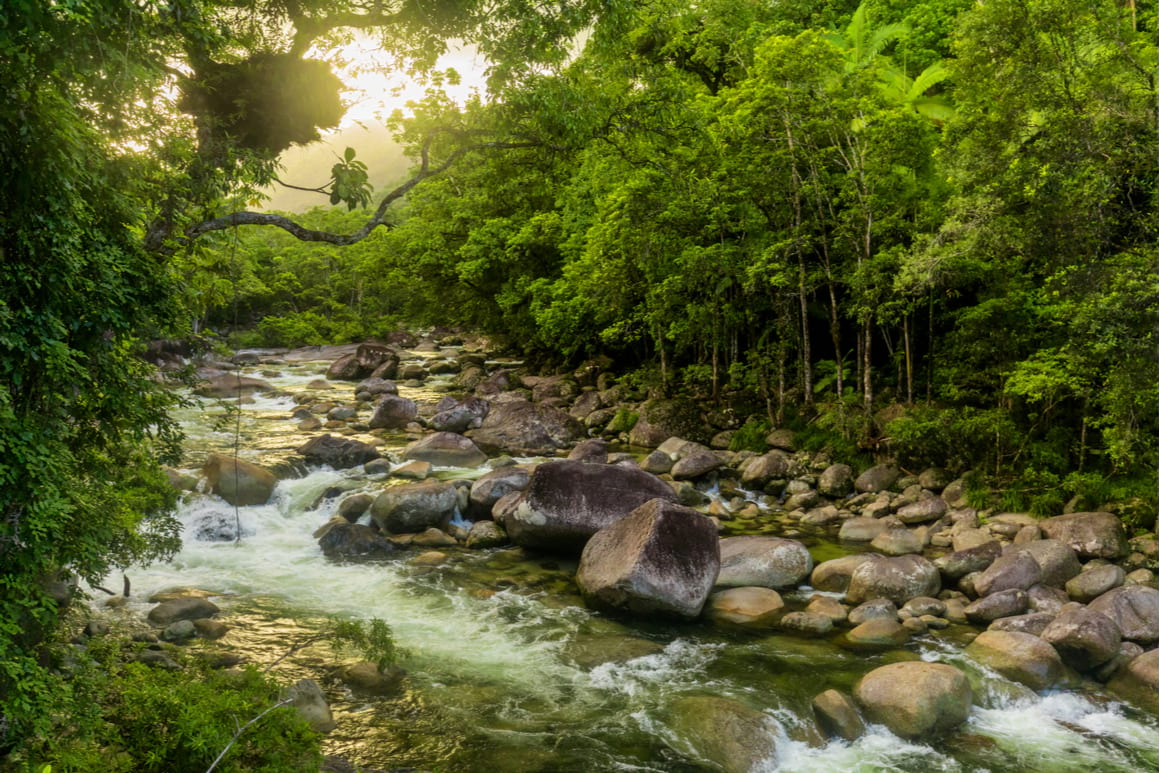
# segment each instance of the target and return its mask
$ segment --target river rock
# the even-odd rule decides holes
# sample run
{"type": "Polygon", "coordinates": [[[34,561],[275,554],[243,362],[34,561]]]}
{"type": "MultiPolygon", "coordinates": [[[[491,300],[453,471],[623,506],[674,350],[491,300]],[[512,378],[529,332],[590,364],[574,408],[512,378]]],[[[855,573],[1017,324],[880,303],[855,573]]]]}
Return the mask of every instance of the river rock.
{"type": "Polygon", "coordinates": [[[436,432],[408,445],[402,455],[403,459],[425,461],[436,466],[471,468],[483,464],[488,457],[469,438],[450,432],[436,432]]]}
{"type": "Polygon", "coordinates": [[[319,684],[314,679],[302,679],[286,690],[284,697],[290,700],[291,704],[315,732],[327,733],[338,727],[319,684]]]}
{"type": "Polygon", "coordinates": [[[1153,649],[1138,655],[1118,671],[1108,683],[1108,689],[1115,694],[1151,712],[1155,712],[1157,706],[1158,686],[1160,682],[1158,675],[1160,650],[1153,649]]]}
{"type": "Polygon", "coordinates": [[[608,442],[602,438],[589,438],[578,443],[567,456],[567,460],[578,461],[593,464],[603,464],[608,462],[608,442]]]}
{"type": "Polygon", "coordinates": [[[1063,542],[1053,539],[1037,539],[1004,547],[1004,554],[1021,550],[1032,556],[1042,569],[1042,584],[1061,588],[1081,571],[1081,566],[1073,549],[1063,542]]]}
{"type": "Polygon", "coordinates": [[[722,460],[708,448],[698,448],[684,455],[672,466],[671,473],[675,480],[690,480],[699,478],[722,466],[722,460]]]}
{"type": "Polygon", "coordinates": [[[1040,582],[1042,575],[1041,567],[1031,554],[1021,549],[1010,553],[1003,554],[975,578],[974,586],[978,596],[985,596],[1012,589],[1025,590],[1040,582]]]}
{"type": "Polygon", "coordinates": [[[796,611],[783,615],[778,626],[783,630],[809,637],[819,637],[828,635],[833,630],[834,624],[831,618],[823,615],[802,611],[796,611]]]}
{"type": "Polygon", "coordinates": [[[1064,662],[1081,671],[1092,669],[1110,660],[1119,650],[1121,635],[1116,624],[1104,614],[1076,604],[1067,606],[1043,631],[1041,638],[1054,646],[1064,662]]]}
{"type": "Polygon", "coordinates": [[[373,413],[368,422],[369,428],[400,429],[405,427],[416,419],[418,415],[418,409],[416,404],[413,400],[395,395],[388,395],[382,397],[376,405],[373,413]]]}
{"type": "Polygon", "coordinates": [[[900,508],[895,512],[895,516],[904,523],[908,524],[923,523],[939,520],[947,511],[947,504],[941,497],[935,496],[906,505],[900,508]]]}
{"type": "Polygon", "coordinates": [[[704,615],[713,622],[749,628],[771,628],[776,626],[785,610],[785,605],[780,595],[772,589],[761,587],[739,587],[716,592],[710,595],[704,608],[704,615]]]}
{"type": "Polygon", "coordinates": [[[881,519],[869,517],[856,517],[845,520],[840,527],[838,536],[840,540],[851,542],[870,542],[886,531],[890,526],[889,522],[881,519]]]}
{"type": "Polygon", "coordinates": [[[507,453],[524,456],[553,455],[557,449],[568,448],[584,431],[577,420],[561,410],[547,406],[538,406],[524,400],[498,404],[494,404],[479,428],[471,431],[469,436],[484,452],[490,454],[507,453]]]}
{"type": "Polygon", "coordinates": [[[483,549],[497,547],[508,543],[508,538],[502,527],[496,522],[489,520],[480,520],[471,525],[465,545],[470,549],[483,549]]]}
{"type": "Polygon", "coordinates": [[[463,433],[469,430],[479,428],[490,411],[491,405],[488,401],[477,397],[469,397],[460,399],[450,396],[446,396],[436,406],[436,412],[430,421],[431,427],[438,431],[463,433]]]}
{"type": "MultiPolygon", "coordinates": [[[[687,696],[676,699],[669,708],[670,723],[684,743],[689,745],[702,760],[712,764],[712,769],[732,773],[750,773],[768,768],[776,757],[775,735],[774,728],[764,715],[732,699],[718,696],[687,696]]],[[[688,749],[680,749],[684,754],[688,749]]]]}
{"type": "Polygon", "coordinates": [[[777,448],[762,455],[749,458],[742,463],[739,469],[742,485],[747,487],[760,488],[764,486],[772,479],[779,479],[785,477],[789,468],[789,458],[785,452],[777,448]]]}
{"type": "Polygon", "coordinates": [[[890,664],[874,669],[859,680],[854,689],[854,697],[872,722],[885,725],[895,734],[905,738],[914,738],[955,728],[968,718],[973,697],[970,685],[965,675],[955,667],[945,664],[913,661],[890,664]]]}
{"type": "Polygon", "coordinates": [[[845,592],[849,585],[853,572],[862,564],[873,559],[870,554],[852,554],[823,562],[817,565],[812,572],[810,578],[810,585],[818,590],[832,592],[845,592]]]}
{"type": "Polygon", "coordinates": [[[160,627],[164,627],[181,620],[193,620],[211,617],[219,612],[220,608],[207,599],[198,597],[187,597],[174,599],[160,603],[149,612],[148,619],[151,624],[160,627]]]}
{"type": "Polygon", "coordinates": [[[325,377],[330,380],[359,381],[376,374],[376,370],[380,369],[385,364],[393,360],[397,366],[398,356],[391,348],[376,344],[360,344],[354,352],[341,357],[334,361],[328,369],[325,377]]]}
{"type": "Polygon", "coordinates": [[[1039,612],[1029,612],[1029,613],[998,618],[992,621],[987,630],[1023,633],[1039,637],[1054,618],[1053,614],[1039,612]]]}
{"type": "Polygon", "coordinates": [[[430,527],[415,535],[410,544],[420,547],[447,547],[454,546],[458,544],[455,538],[439,528],[434,527],[430,527]]]}
{"type": "Polygon", "coordinates": [[[859,564],[852,572],[846,594],[848,603],[859,604],[870,599],[887,598],[900,606],[910,599],[919,596],[937,596],[941,586],[938,571],[930,561],[918,555],[891,557],[871,555],[869,559],[859,564]]]}
{"type": "Polygon", "coordinates": [[[358,466],[379,458],[380,454],[378,450],[369,444],[348,438],[323,435],[311,439],[295,451],[302,455],[310,465],[326,466],[336,469],[345,469],[358,466]]]}
{"type": "Polygon", "coordinates": [[[897,556],[920,553],[923,548],[923,541],[918,535],[906,528],[899,527],[886,529],[871,541],[871,547],[884,555],[897,556]]]}
{"type": "Polygon", "coordinates": [[[740,536],[721,539],[721,570],[717,580],[718,585],[729,587],[758,586],[776,589],[795,588],[808,577],[813,567],[812,558],[805,546],[795,540],[763,536],[740,536]]]}
{"type": "Polygon", "coordinates": [[[199,396],[220,399],[235,398],[241,395],[273,391],[274,387],[270,383],[260,379],[240,376],[233,374],[221,374],[211,377],[194,388],[193,393],[199,396]]]}
{"type": "Polygon", "coordinates": [[[892,465],[876,465],[862,472],[854,482],[854,488],[859,492],[868,493],[874,493],[887,490],[897,481],[901,473],[898,468],[892,465]]]}
{"type": "Polygon", "coordinates": [[[1090,602],[1110,590],[1123,585],[1126,575],[1122,568],[1114,564],[1108,564],[1086,569],[1066,582],[1065,589],[1070,599],[1082,603],[1090,602]]]}
{"type": "Polygon", "coordinates": [[[703,422],[703,412],[699,403],[689,400],[665,399],[648,400],[641,406],[638,419],[629,432],[629,442],[633,445],[648,447],[656,447],[668,439],[673,437],[684,438],[699,442],[709,440],[708,433],[703,422]]]}
{"type": "Polygon", "coordinates": [[[675,502],[677,497],[670,486],[655,476],[635,468],[621,465],[593,465],[575,461],[557,461],[539,465],[503,523],[513,541],[521,546],[577,553],[593,534],[623,517],[637,507],[654,498],[675,502]]]}
{"type": "Polygon", "coordinates": [[[841,498],[849,495],[854,489],[853,472],[849,465],[841,464],[833,464],[826,468],[818,478],[817,490],[820,495],[831,498],[841,498]]]}
{"type": "Polygon", "coordinates": [[[356,396],[364,396],[369,398],[373,398],[382,395],[398,395],[398,388],[394,381],[383,378],[372,377],[362,380],[354,389],[356,396]]]}
{"type": "Polygon", "coordinates": [[[340,502],[337,510],[337,514],[352,523],[357,521],[370,507],[373,502],[374,497],[366,493],[360,493],[346,497],[340,502]]]}
{"type": "Polygon", "coordinates": [[[381,532],[364,525],[341,521],[331,525],[319,539],[319,546],[325,556],[332,559],[376,559],[389,557],[398,549],[381,532]]]}
{"type": "Polygon", "coordinates": [[[840,737],[849,742],[855,741],[865,733],[865,726],[852,699],[837,690],[829,689],[815,697],[812,703],[814,715],[821,729],[826,735],[840,737]]]}
{"type": "Polygon", "coordinates": [[[848,631],[843,643],[847,648],[859,651],[869,651],[891,649],[902,646],[909,639],[910,633],[903,625],[896,620],[881,618],[873,618],[861,623],[848,631]]]}
{"type": "Polygon", "coordinates": [[[804,611],[830,619],[835,626],[847,623],[848,609],[836,599],[820,594],[814,594],[810,599],[804,611]]]}
{"type": "Polygon", "coordinates": [[[452,484],[438,481],[423,482],[389,487],[377,496],[371,508],[372,517],[382,530],[397,534],[421,532],[430,527],[440,525],[453,517],[457,501],[456,489],[452,484]]]}
{"type": "Polygon", "coordinates": [[[584,548],[575,581],[585,599],[595,607],[637,614],[657,614],[691,619],[699,615],[720,569],[720,557],[716,527],[712,520],[696,511],[664,499],[652,499],[594,534],[584,548]]]}
{"type": "Polygon", "coordinates": [[[492,518],[492,509],[499,499],[512,492],[522,491],[528,484],[531,474],[525,467],[511,466],[492,470],[474,481],[471,486],[469,498],[468,515],[473,519],[492,518]]]}
{"type": "Polygon", "coordinates": [[[1049,689],[1061,679],[1064,673],[1064,665],[1054,647],[1039,637],[1028,633],[997,630],[987,630],[977,636],[965,650],[966,654],[982,664],[998,672],[1007,678],[1025,685],[1036,691],[1049,689]]]}
{"type": "Polygon", "coordinates": [[[255,533],[253,529],[241,524],[240,520],[234,512],[212,512],[197,516],[190,524],[189,528],[194,539],[198,541],[215,542],[231,542],[239,539],[239,526],[241,536],[251,536],[255,533]]]}
{"type": "Polygon", "coordinates": [[[1082,558],[1103,558],[1114,559],[1127,554],[1128,546],[1121,522],[1114,514],[1105,512],[1080,512],[1045,519],[1038,523],[1044,534],[1049,538],[1058,540],[1068,545],[1082,558]]]}
{"type": "Polygon", "coordinates": [[[1023,614],[1028,608],[1028,597],[1026,591],[1016,588],[1011,588],[991,593],[978,599],[967,606],[964,612],[969,621],[978,624],[988,623],[999,618],[1023,614]]]}
{"type": "Polygon", "coordinates": [[[383,672],[376,664],[366,661],[362,661],[344,667],[339,670],[339,678],[355,693],[380,697],[394,694],[398,692],[406,673],[398,667],[390,666],[383,672]]]}
{"type": "Polygon", "coordinates": [[[1099,596],[1088,605],[1089,610],[1105,615],[1117,626],[1123,638],[1146,646],[1157,643],[1160,624],[1160,596],[1156,589],[1144,586],[1135,585],[1114,588],[1099,596]]]}
{"type": "Polygon", "coordinates": [[[257,465],[233,457],[215,453],[211,453],[202,470],[207,480],[209,490],[231,504],[237,506],[259,505],[267,502],[272,494],[276,483],[276,478],[272,473],[257,465]]]}

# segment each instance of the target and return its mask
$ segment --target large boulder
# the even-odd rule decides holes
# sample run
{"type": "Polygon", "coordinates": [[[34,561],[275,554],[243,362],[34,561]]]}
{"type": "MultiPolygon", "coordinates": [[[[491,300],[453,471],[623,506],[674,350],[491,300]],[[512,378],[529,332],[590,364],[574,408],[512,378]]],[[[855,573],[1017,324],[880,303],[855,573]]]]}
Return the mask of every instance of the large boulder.
{"type": "Polygon", "coordinates": [[[1032,556],[1042,569],[1042,584],[1061,588],[1081,571],[1081,566],[1073,549],[1063,542],[1053,539],[1038,539],[1007,546],[1003,553],[1022,551],[1032,556]]]}
{"type": "Polygon", "coordinates": [[[380,457],[379,451],[371,445],[350,438],[322,435],[313,438],[296,450],[310,465],[328,466],[334,469],[344,469],[361,465],[380,457]]]}
{"type": "Polygon", "coordinates": [[[671,616],[689,619],[698,616],[712,588],[720,567],[720,559],[716,526],[710,518],[690,508],[662,499],[652,499],[599,531],[588,541],[581,556],[576,582],[583,596],[593,607],[636,614],[671,616]]]}
{"type": "Polygon", "coordinates": [[[528,484],[531,474],[526,467],[512,466],[492,470],[479,478],[472,483],[469,496],[468,515],[473,519],[486,519],[492,517],[492,507],[504,496],[512,492],[522,491],[528,484]]]}
{"type": "Polygon", "coordinates": [[[1107,564],[1086,569],[1066,582],[1065,589],[1070,599],[1082,603],[1090,602],[1112,589],[1124,584],[1126,574],[1122,568],[1114,564],[1107,564]]]}
{"type": "Polygon", "coordinates": [[[641,406],[638,419],[630,431],[629,440],[632,445],[651,447],[655,447],[672,437],[686,438],[697,442],[709,442],[709,433],[703,422],[703,412],[700,405],[692,401],[669,399],[649,400],[641,406]]]}
{"type": "Polygon", "coordinates": [[[1138,655],[1118,670],[1108,684],[1108,689],[1115,694],[1147,710],[1155,712],[1157,707],[1158,685],[1158,658],[1160,651],[1153,649],[1138,655]]]}
{"type": "Polygon", "coordinates": [[[507,511],[504,525],[514,543],[527,547],[578,553],[593,534],[623,517],[637,507],[654,498],[677,502],[677,496],[669,485],[655,476],[633,467],[618,465],[595,465],[566,460],[542,464],[537,467],[515,505],[507,511]]]}
{"type": "Polygon", "coordinates": [[[813,560],[807,549],[799,542],[790,539],[762,536],[739,536],[722,539],[720,547],[721,561],[721,570],[717,580],[717,585],[729,587],[757,586],[775,589],[795,588],[810,575],[813,568],[813,560]]]}
{"type": "Polygon", "coordinates": [[[956,668],[947,664],[913,661],[889,664],[870,671],[854,687],[854,697],[872,722],[885,725],[895,734],[905,738],[916,738],[931,733],[949,730],[958,726],[968,717],[973,699],[972,690],[966,676],[956,668]]]}
{"type": "Polygon", "coordinates": [[[1082,558],[1104,558],[1113,559],[1128,554],[1128,545],[1121,522],[1114,514],[1105,512],[1080,512],[1045,519],[1039,523],[1041,530],[1048,538],[1058,540],[1068,545],[1082,558]]]}
{"type": "Polygon", "coordinates": [[[461,399],[446,395],[436,406],[436,412],[430,421],[430,426],[438,431],[462,433],[480,427],[488,414],[491,406],[488,401],[477,397],[468,397],[461,399]]]}
{"type": "Polygon", "coordinates": [[[849,586],[851,578],[855,570],[864,563],[873,560],[874,556],[870,554],[851,554],[817,564],[811,574],[810,579],[811,586],[820,591],[835,592],[845,592],[849,586]]]}
{"type": "Polygon", "coordinates": [[[1116,587],[1102,594],[1088,605],[1089,610],[1103,614],[1114,622],[1124,638],[1146,646],[1157,642],[1160,625],[1160,595],[1156,589],[1139,585],[1116,587]]]}
{"type": "Polygon", "coordinates": [[[881,464],[873,466],[862,473],[854,480],[855,491],[866,493],[874,493],[887,490],[897,481],[901,474],[900,470],[892,465],[881,464]]]}
{"type": "Polygon", "coordinates": [[[408,445],[402,455],[402,459],[424,461],[436,466],[459,467],[465,468],[476,467],[484,463],[488,457],[468,438],[452,432],[436,432],[408,445]]]}
{"type": "Polygon", "coordinates": [[[372,429],[400,429],[405,427],[416,419],[418,415],[418,409],[416,403],[408,398],[388,394],[382,397],[375,407],[374,412],[370,418],[368,424],[372,429]]]}
{"type": "Polygon", "coordinates": [[[199,597],[185,597],[173,599],[160,603],[149,612],[148,619],[151,624],[160,627],[165,627],[175,622],[185,620],[189,621],[211,617],[219,612],[220,608],[207,599],[199,597]]]}
{"type": "Polygon", "coordinates": [[[293,707],[315,732],[327,733],[335,729],[337,725],[321,688],[314,679],[302,679],[287,689],[283,697],[290,702],[293,707]]]}
{"type": "Polygon", "coordinates": [[[583,428],[578,421],[562,410],[544,405],[536,405],[523,400],[493,405],[479,428],[471,431],[469,436],[485,453],[492,454],[504,453],[533,456],[554,454],[556,450],[570,447],[575,440],[583,434],[583,428]]]}
{"type": "Polygon", "coordinates": [[[356,396],[363,395],[372,398],[382,395],[398,395],[397,385],[392,381],[384,378],[374,377],[370,377],[360,382],[354,389],[356,396]]]}
{"type": "Polygon", "coordinates": [[[261,505],[269,501],[276,483],[274,474],[257,465],[232,457],[212,452],[202,469],[210,491],[235,506],[261,505]]]}
{"type": "Polygon", "coordinates": [[[1031,554],[1020,549],[1000,556],[974,580],[974,587],[980,597],[1011,589],[1026,590],[1040,582],[1042,578],[1042,569],[1031,554]]]}
{"type": "MultiPolygon", "coordinates": [[[[723,771],[727,773],[748,773],[769,768],[776,756],[775,729],[764,715],[731,698],[704,695],[680,697],[669,706],[670,722],[684,744],[690,746],[694,755],[711,764],[708,769],[723,771]]],[[[681,752],[687,754],[690,750],[682,747],[681,752]]]]}
{"type": "Polygon", "coordinates": [[[1011,680],[1022,683],[1036,691],[1050,689],[1064,674],[1064,665],[1055,648],[1038,636],[1029,633],[998,630],[987,630],[977,636],[966,649],[966,653],[980,663],[996,671],[1011,680]]]}
{"type": "Polygon", "coordinates": [[[437,481],[425,481],[419,483],[399,485],[388,488],[378,495],[371,507],[372,517],[382,530],[394,533],[419,533],[431,527],[438,527],[453,517],[458,498],[453,484],[437,481]]]}
{"type": "Polygon", "coordinates": [[[342,522],[332,524],[319,539],[319,547],[328,558],[337,559],[373,559],[389,557],[396,552],[396,547],[380,532],[368,526],[347,522],[344,518],[342,522]]]}
{"type": "Polygon", "coordinates": [[[392,349],[378,344],[362,344],[357,347],[356,351],[341,357],[332,363],[326,374],[326,378],[332,380],[359,381],[371,376],[386,363],[392,360],[397,364],[398,356],[392,349]]]}
{"type": "Polygon", "coordinates": [[[765,486],[770,480],[783,478],[788,474],[789,466],[789,457],[785,452],[779,449],[774,449],[762,455],[749,458],[742,463],[739,469],[742,486],[758,488],[765,486]]]}
{"type": "Polygon", "coordinates": [[[818,493],[828,498],[841,498],[849,495],[854,490],[854,481],[852,468],[848,465],[842,464],[833,464],[826,468],[819,477],[817,487],[818,493]]]}
{"type": "Polygon", "coordinates": [[[933,562],[945,579],[952,583],[968,574],[985,570],[1000,556],[1002,551],[1000,543],[996,540],[991,539],[979,545],[939,556],[933,562]]]}
{"type": "Polygon", "coordinates": [[[942,498],[937,496],[921,500],[902,507],[896,511],[895,516],[905,524],[923,523],[938,520],[947,512],[947,504],[942,498]]]}
{"type": "Polygon", "coordinates": [[[865,733],[865,725],[850,697],[834,689],[829,689],[816,696],[812,703],[814,715],[822,731],[829,736],[838,736],[849,742],[853,742],[865,733]]]}
{"type": "Polygon", "coordinates": [[[1064,662],[1081,671],[1092,669],[1105,663],[1118,653],[1121,641],[1121,635],[1116,623],[1103,614],[1077,604],[1066,607],[1043,631],[1041,638],[1055,647],[1064,662]]]}
{"type": "Polygon", "coordinates": [[[860,604],[871,599],[886,598],[900,606],[910,599],[920,596],[937,596],[941,588],[939,572],[929,560],[917,555],[907,555],[895,557],[884,557],[875,555],[858,565],[852,572],[846,594],[847,602],[854,604],[860,604]]]}

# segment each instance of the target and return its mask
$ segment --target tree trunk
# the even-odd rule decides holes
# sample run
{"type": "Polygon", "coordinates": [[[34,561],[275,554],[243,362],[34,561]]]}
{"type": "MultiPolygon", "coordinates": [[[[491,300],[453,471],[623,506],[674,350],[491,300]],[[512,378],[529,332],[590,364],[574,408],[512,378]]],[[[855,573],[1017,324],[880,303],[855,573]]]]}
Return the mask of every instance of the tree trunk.
{"type": "Polygon", "coordinates": [[[908,317],[904,315],[903,320],[903,331],[906,373],[907,397],[907,406],[913,406],[913,378],[912,359],[908,317]]]}
{"type": "Polygon", "coordinates": [[[872,326],[868,315],[863,322],[863,345],[862,349],[863,365],[862,369],[864,406],[868,415],[872,411],[873,395],[871,364],[872,340],[872,326]]]}

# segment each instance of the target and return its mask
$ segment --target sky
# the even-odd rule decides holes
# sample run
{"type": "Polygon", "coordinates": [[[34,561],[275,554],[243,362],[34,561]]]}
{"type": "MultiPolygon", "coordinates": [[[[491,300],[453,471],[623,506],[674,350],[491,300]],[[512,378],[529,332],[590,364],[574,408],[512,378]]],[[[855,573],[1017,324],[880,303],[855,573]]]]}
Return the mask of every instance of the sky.
{"type": "MultiPolygon", "coordinates": [[[[354,148],[358,158],[367,164],[371,181],[376,190],[403,176],[411,164],[384,126],[385,119],[397,108],[406,112],[407,102],[423,98],[424,86],[393,70],[388,59],[367,36],[359,36],[353,42],[325,55],[328,61],[337,62],[335,72],[349,89],[342,97],[349,108],[337,129],[322,134],[322,141],[288,149],[280,159],[284,169],[278,176],[288,183],[304,187],[319,187],[328,181],[330,168],[348,146],[354,148]]],[[[437,62],[437,69],[454,68],[460,76],[459,85],[448,85],[443,88],[451,98],[462,104],[475,90],[483,91],[487,61],[471,47],[454,46],[437,62]]],[[[329,205],[325,195],[292,190],[277,185],[267,191],[271,198],[260,207],[266,210],[302,211],[316,205],[329,205]]]]}

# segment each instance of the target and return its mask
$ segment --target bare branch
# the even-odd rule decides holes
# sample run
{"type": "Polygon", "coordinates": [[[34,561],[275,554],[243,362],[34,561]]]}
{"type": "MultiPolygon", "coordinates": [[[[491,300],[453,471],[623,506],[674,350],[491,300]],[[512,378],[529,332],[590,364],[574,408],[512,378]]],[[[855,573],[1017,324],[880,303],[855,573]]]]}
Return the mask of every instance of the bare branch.
{"type": "MultiPolygon", "coordinates": [[[[259,721],[265,716],[274,710],[281,707],[288,705],[293,702],[293,698],[286,698],[272,705],[250,720],[244,725],[240,726],[237,731],[226,746],[207,769],[205,773],[212,773],[217,766],[236,742],[245,730],[259,721]]],[[[238,722],[235,717],[235,724],[238,722]]]]}
{"type": "Polygon", "coordinates": [[[337,234],[308,228],[283,215],[245,211],[233,213],[199,223],[185,230],[184,236],[189,241],[208,233],[243,225],[273,226],[283,229],[301,241],[324,242],[340,246],[348,246],[363,240],[384,223],[387,211],[393,203],[404,196],[425,179],[443,173],[462,157],[472,152],[491,149],[510,149],[544,147],[543,143],[531,142],[486,142],[463,147],[454,151],[440,164],[434,168],[430,167],[429,150],[433,137],[428,137],[420,150],[421,161],[420,166],[413,176],[385,195],[374,213],[361,228],[350,234],[337,234]]]}
{"type": "Polygon", "coordinates": [[[380,10],[370,10],[366,13],[346,12],[313,18],[298,15],[294,20],[295,32],[290,52],[296,56],[300,56],[307,51],[315,39],[332,30],[343,28],[364,29],[375,27],[390,26],[402,20],[405,12],[387,13],[380,10]]]}

